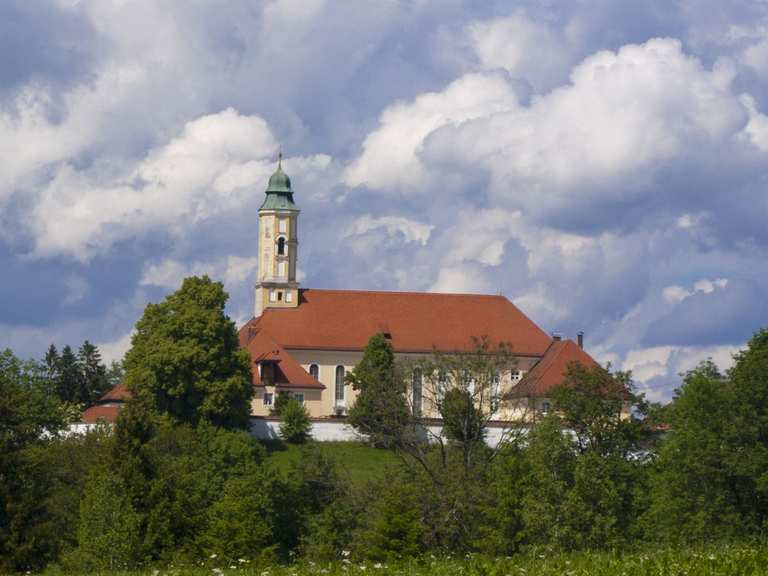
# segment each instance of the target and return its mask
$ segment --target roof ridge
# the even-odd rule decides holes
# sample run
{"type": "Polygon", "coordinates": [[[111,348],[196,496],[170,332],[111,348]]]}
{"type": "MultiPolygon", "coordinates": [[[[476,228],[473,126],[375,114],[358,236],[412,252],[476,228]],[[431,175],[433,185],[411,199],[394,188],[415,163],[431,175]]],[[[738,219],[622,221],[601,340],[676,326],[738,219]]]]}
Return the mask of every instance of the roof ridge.
{"type": "Polygon", "coordinates": [[[466,293],[438,292],[405,291],[395,290],[377,290],[355,289],[345,289],[305,288],[301,288],[300,292],[312,291],[317,292],[352,293],[364,294],[362,293],[375,294],[410,295],[415,296],[456,296],[486,298],[502,298],[512,302],[504,294],[488,294],[466,293]]]}

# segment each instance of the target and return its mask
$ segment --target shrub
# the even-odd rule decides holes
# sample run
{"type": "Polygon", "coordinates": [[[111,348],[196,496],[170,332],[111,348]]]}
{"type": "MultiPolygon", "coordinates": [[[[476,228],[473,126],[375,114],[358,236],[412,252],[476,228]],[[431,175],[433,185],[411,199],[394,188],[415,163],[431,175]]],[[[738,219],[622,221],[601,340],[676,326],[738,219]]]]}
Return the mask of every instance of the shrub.
{"type": "Polygon", "coordinates": [[[291,398],[285,405],[281,412],[282,422],[280,428],[281,437],[287,442],[292,443],[303,443],[308,439],[311,426],[309,415],[304,406],[298,402],[295,398],[291,398]]]}

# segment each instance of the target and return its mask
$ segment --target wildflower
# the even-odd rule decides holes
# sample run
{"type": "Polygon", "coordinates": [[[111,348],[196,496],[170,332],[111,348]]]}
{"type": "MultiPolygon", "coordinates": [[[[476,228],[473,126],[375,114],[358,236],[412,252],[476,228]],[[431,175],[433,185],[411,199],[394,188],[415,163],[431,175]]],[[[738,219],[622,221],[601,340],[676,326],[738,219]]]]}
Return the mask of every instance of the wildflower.
{"type": "Polygon", "coordinates": [[[342,550],[341,553],[342,556],[346,558],[347,557],[350,555],[350,551],[348,550],[342,550]]]}
{"type": "Polygon", "coordinates": [[[382,564],[379,562],[376,563],[372,566],[377,569],[381,569],[382,568],[382,564]]]}
{"type": "Polygon", "coordinates": [[[210,557],[211,559],[215,559],[217,556],[217,554],[213,553],[215,554],[211,554],[210,557]]]}

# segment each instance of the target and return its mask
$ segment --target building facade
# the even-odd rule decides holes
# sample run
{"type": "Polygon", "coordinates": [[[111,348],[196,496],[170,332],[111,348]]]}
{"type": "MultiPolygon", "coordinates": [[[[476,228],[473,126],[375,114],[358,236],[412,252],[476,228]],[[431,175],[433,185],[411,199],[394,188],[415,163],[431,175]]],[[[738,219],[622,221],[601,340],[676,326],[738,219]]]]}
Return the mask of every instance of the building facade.
{"type": "MultiPolygon", "coordinates": [[[[255,391],[251,413],[257,417],[270,417],[277,394],[289,393],[303,403],[313,419],[341,418],[355,401],[356,393],[344,378],[359,361],[371,336],[381,332],[389,342],[400,360],[414,360],[437,351],[444,353],[468,353],[474,348],[473,337],[486,337],[490,343],[508,343],[515,360],[514,365],[500,376],[499,386],[507,400],[500,405],[494,417],[500,421],[526,419],[549,410],[548,390],[563,381],[568,364],[575,361],[590,366],[596,364],[579,343],[549,336],[503,295],[488,295],[305,289],[296,280],[299,210],[294,201],[290,178],[283,172],[281,159],[276,171],[270,178],[259,213],[258,260],[254,315],[239,331],[240,345],[250,351],[255,391]]],[[[423,383],[414,378],[408,394],[414,408],[427,417],[437,418],[436,399],[423,392],[423,383]]]]}

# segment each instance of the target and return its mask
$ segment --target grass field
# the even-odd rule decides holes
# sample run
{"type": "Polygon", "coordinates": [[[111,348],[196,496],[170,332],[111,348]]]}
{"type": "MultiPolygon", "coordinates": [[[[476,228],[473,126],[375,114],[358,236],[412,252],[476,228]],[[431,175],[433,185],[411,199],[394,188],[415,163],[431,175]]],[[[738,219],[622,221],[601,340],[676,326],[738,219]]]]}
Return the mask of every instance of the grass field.
{"type": "Polygon", "coordinates": [[[768,574],[768,548],[734,546],[682,551],[668,550],[622,555],[602,553],[558,554],[534,553],[508,558],[489,559],[484,557],[436,558],[390,563],[360,563],[345,561],[331,564],[307,561],[289,566],[252,566],[245,562],[234,561],[231,565],[212,565],[204,567],[105,573],[114,576],[118,574],[134,576],[142,575],[165,576],[241,575],[248,576],[371,576],[397,575],[408,576],[755,576],[768,574]]]}
{"type": "MultiPolygon", "coordinates": [[[[357,484],[384,477],[387,470],[400,465],[400,460],[390,451],[373,448],[356,442],[325,442],[314,444],[318,449],[335,460],[340,474],[357,484]]],[[[287,473],[293,463],[297,462],[301,455],[302,448],[299,446],[281,443],[265,443],[269,453],[267,463],[280,473],[287,473]]]]}

